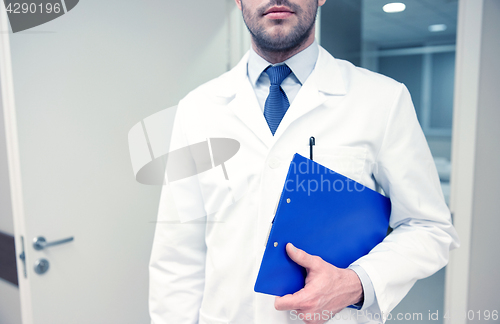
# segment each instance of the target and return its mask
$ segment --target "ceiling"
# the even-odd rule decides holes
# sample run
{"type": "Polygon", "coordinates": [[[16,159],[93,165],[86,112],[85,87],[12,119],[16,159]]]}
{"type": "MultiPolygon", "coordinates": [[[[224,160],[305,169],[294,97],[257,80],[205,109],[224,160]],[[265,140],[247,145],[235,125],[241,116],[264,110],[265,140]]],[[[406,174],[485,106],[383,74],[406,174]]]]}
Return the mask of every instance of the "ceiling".
{"type": "MultiPolygon", "coordinates": [[[[362,0],[362,37],[365,42],[369,42],[380,49],[398,47],[446,44],[454,44],[456,37],[457,14],[458,0],[399,0],[395,1],[387,0],[362,0]],[[390,2],[403,2],[406,6],[406,10],[399,13],[386,13],[382,10],[382,6],[390,2]],[[447,24],[447,30],[440,32],[429,32],[428,27],[434,24],[447,24]]],[[[347,4],[350,0],[343,0],[347,4]]]]}

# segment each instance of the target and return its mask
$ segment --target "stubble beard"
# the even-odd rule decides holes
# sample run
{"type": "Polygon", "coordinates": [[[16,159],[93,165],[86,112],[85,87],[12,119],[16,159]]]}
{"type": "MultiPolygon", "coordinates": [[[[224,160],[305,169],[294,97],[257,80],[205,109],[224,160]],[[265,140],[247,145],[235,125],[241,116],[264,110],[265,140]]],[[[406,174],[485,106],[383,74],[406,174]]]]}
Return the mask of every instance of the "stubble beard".
{"type": "MultiPolygon", "coordinates": [[[[317,1],[311,1],[311,5],[306,8],[306,12],[298,6],[289,2],[288,0],[272,0],[268,5],[258,8],[255,13],[251,13],[246,10],[242,0],[241,1],[243,18],[248,29],[256,45],[261,49],[268,52],[279,53],[289,52],[301,46],[309,37],[314,27],[317,9],[318,7],[317,1]],[[270,35],[262,24],[259,24],[259,18],[263,16],[264,12],[269,8],[276,5],[277,6],[282,5],[286,6],[293,10],[298,18],[298,23],[287,33],[280,31],[274,35],[270,35]]],[[[283,24],[284,20],[275,20],[276,25],[283,24]]]]}

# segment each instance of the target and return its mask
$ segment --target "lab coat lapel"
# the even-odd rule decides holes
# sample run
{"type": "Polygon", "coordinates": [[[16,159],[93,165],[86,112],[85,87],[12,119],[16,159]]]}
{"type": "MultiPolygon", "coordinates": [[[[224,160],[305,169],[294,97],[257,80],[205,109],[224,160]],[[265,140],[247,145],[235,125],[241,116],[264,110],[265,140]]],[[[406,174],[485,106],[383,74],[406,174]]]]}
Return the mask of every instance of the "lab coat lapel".
{"type": "Polygon", "coordinates": [[[238,88],[234,99],[230,102],[228,106],[234,113],[268,148],[272,146],[274,139],[269,127],[262,112],[253,89],[249,81],[245,76],[245,79],[238,88]]]}
{"type": "Polygon", "coordinates": [[[225,83],[224,90],[221,90],[217,95],[224,97],[228,100],[228,107],[236,116],[243,123],[269,148],[273,145],[274,139],[257,100],[254,90],[247,76],[247,72],[248,52],[231,72],[225,83]]]}
{"type": "Polygon", "coordinates": [[[277,138],[282,135],[291,124],[310,111],[322,105],[326,100],[336,96],[340,100],[346,93],[345,83],[339,67],[335,59],[326,51],[321,46],[316,66],[309,77],[303,85],[286,113],[277,130],[274,137],[277,138]]]}

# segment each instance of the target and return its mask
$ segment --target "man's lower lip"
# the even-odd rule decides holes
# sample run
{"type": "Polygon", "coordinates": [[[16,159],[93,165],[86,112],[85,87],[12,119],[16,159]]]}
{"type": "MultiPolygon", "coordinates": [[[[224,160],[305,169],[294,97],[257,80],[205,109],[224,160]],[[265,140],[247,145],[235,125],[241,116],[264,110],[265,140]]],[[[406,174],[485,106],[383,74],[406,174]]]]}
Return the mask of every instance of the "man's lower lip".
{"type": "Polygon", "coordinates": [[[272,12],[265,15],[265,16],[270,19],[285,19],[289,17],[294,13],[291,12],[272,12]]]}

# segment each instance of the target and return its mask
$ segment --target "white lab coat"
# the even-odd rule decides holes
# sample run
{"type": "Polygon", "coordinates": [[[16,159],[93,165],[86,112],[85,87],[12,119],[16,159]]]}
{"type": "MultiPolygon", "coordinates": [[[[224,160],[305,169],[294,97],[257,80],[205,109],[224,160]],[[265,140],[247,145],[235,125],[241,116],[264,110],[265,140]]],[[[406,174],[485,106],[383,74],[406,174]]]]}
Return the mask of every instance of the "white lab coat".
{"type": "MultiPolygon", "coordinates": [[[[449,211],[444,201],[434,162],[418,122],[408,91],[403,85],[383,76],[354,66],[346,61],[335,59],[321,47],[316,67],[295,98],[273,137],[268,127],[246,74],[248,53],[234,69],[194,90],[179,103],[171,147],[174,149],[219,137],[237,139],[241,144],[239,152],[225,163],[229,181],[225,179],[220,166],[190,178],[165,186],[161,196],[158,219],[150,266],[150,311],[153,323],[205,323],[209,324],[230,323],[300,323],[291,313],[274,310],[274,297],[253,292],[253,288],[260,264],[274,210],[282,189],[290,161],[296,152],[308,157],[310,136],[315,136],[314,160],[373,189],[380,187],[391,198],[392,208],[390,224],[394,231],[367,255],[355,262],[367,272],[374,286],[376,301],[367,311],[371,314],[380,311],[386,316],[401,300],[418,279],[427,277],[446,265],[450,249],[458,246],[458,238],[451,223],[449,211]],[[179,217],[200,215],[206,212],[212,215],[186,223],[179,222],[179,217]]],[[[359,313],[357,318],[348,317],[348,308],[341,312],[345,319],[333,319],[337,323],[359,323],[370,321],[359,313]]]]}

